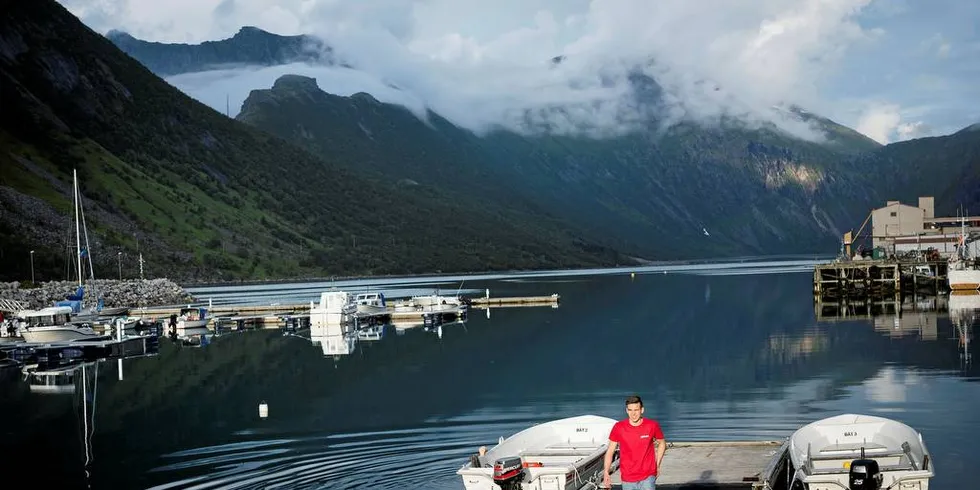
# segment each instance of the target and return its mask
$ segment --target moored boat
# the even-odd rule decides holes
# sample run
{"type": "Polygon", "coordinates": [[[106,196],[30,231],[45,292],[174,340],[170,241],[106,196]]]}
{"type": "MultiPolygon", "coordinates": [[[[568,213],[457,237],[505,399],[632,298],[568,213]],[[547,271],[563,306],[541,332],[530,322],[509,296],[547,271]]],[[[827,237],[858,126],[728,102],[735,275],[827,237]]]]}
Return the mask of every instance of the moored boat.
{"type": "Polygon", "coordinates": [[[980,269],[973,269],[967,268],[957,269],[951,266],[947,273],[948,284],[950,289],[954,291],[975,291],[980,289],[980,269]]]}
{"type": "Polygon", "coordinates": [[[902,422],[875,416],[855,414],[844,414],[813,422],[797,430],[789,439],[790,490],[823,490],[906,489],[927,490],[934,473],[931,457],[920,433],[902,422]]]}
{"type": "Polygon", "coordinates": [[[600,482],[604,455],[608,444],[608,436],[616,420],[593,415],[582,415],[548,422],[532,426],[505,439],[501,438],[498,444],[488,451],[475,454],[456,473],[461,476],[465,490],[507,490],[511,489],[534,490],[552,489],[565,490],[577,490],[589,485],[592,489],[600,482]]]}
{"type": "Polygon", "coordinates": [[[45,343],[62,342],[103,337],[90,327],[71,323],[72,317],[72,308],[65,306],[54,306],[36,310],[29,310],[18,313],[18,317],[22,322],[20,329],[20,334],[26,342],[37,343],[45,343]]]}
{"type": "Polygon", "coordinates": [[[970,253],[970,246],[976,238],[976,236],[967,235],[965,218],[961,218],[961,229],[955,255],[950,259],[947,274],[948,287],[953,291],[971,291],[980,290],[980,261],[975,253],[970,253]]]}
{"type": "Polygon", "coordinates": [[[384,314],[388,312],[384,293],[374,292],[372,293],[360,293],[355,296],[354,300],[358,314],[367,316],[384,314]]]}
{"type": "Polygon", "coordinates": [[[321,293],[319,303],[310,303],[310,323],[312,335],[323,335],[319,330],[335,325],[345,325],[354,321],[357,315],[357,306],[354,300],[354,296],[344,291],[327,291],[321,293]]]}

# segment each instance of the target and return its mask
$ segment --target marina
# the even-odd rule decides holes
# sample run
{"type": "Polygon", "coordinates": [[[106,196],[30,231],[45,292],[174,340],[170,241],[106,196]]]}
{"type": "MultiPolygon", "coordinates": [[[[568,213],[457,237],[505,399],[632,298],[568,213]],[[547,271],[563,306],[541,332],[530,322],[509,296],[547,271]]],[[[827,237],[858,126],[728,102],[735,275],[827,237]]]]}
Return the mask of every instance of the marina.
{"type": "MultiPolygon", "coordinates": [[[[884,414],[921,432],[937,469],[929,487],[970,480],[954,463],[966,448],[958,444],[962,424],[929,416],[940,412],[955,420],[970,420],[976,374],[969,361],[970,339],[980,307],[980,294],[928,295],[815,302],[806,294],[811,272],[757,274],[757,269],[742,275],[654,274],[595,276],[576,281],[486,282],[462,295],[423,294],[414,308],[457,311],[452,298],[471,296],[465,318],[427,326],[421,313],[361,322],[361,314],[394,312],[410,298],[384,299],[385,310],[358,308],[359,301],[382,302],[355,287],[335,297],[348,322],[313,322],[322,298],[306,303],[309,293],[289,301],[240,301],[233,290],[209,304],[206,296],[159,315],[144,349],[132,338],[102,339],[84,352],[71,342],[41,346],[5,339],[5,398],[29,429],[16,428],[7,442],[12,446],[28,443],[71,459],[63,434],[76,434],[77,416],[58,407],[82,402],[80,384],[99,391],[93,440],[96,457],[41,476],[40,484],[75,481],[78,467],[91,472],[92,488],[210,487],[246,481],[263,488],[313,485],[337,488],[466,488],[458,470],[479,454],[535,425],[591,414],[607,423],[623,416],[622,397],[636,389],[648,400],[647,414],[661,421],[668,443],[657,488],[788,488],[788,464],[811,472],[802,478],[849,478],[849,473],[827,471],[859,459],[860,447],[844,454],[800,430],[809,424],[844,414],[884,414]],[[484,286],[501,290],[503,298],[549,298],[543,291],[557,291],[560,307],[544,300],[539,308],[516,307],[498,315],[472,314],[484,286]],[[812,457],[789,457],[794,433],[800,447],[812,446],[812,457]],[[170,338],[170,315],[185,316],[177,340],[170,338]],[[250,323],[251,316],[269,315],[284,324],[278,331],[264,322],[250,323]],[[250,465],[229,464],[211,459],[216,450],[250,465]],[[588,363],[569,362],[570,356],[586,356],[588,363]],[[460,382],[460,373],[472,373],[472,382],[460,382]],[[836,450],[847,460],[825,459],[836,450]],[[126,459],[131,449],[142,453],[138,459],[126,459]],[[632,360],[631,368],[618,363],[624,356],[632,360]]],[[[523,448],[527,469],[545,489],[545,481],[581,482],[580,489],[595,490],[600,479],[592,472],[605,440],[603,425],[589,444],[577,444],[574,436],[547,437],[523,448]]],[[[881,440],[882,482],[891,482],[899,466],[923,466],[926,460],[911,441],[908,450],[881,440]]],[[[11,451],[11,464],[25,465],[28,457],[11,451]]],[[[622,488],[614,471],[613,489],[622,488]]]]}
{"type": "MultiPolygon", "coordinates": [[[[370,309],[346,313],[346,319],[364,325],[392,322],[431,322],[435,319],[446,320],[465,317],[467,309],[534,307],[545,307],[558,308],[561,297],[557,294],[545,296],[492,297],[488,295],[472,297],[447,296],[449,304],[419,304],[410,298],[387,301],[382,305],[375,305],[370,309]]],[[[314,306],[309,303],[289,304],[254,305],[215,305],[209,304],[205,307],[210,319],[209,325],[234,326],[246,324],[260,328],[281,328],[292,322],[308,319],[314,306]]],[[[173,315],[181,315],[188,306],[167,306],[161,307],[131,308],[127,313],[158,321],[166,321],[173,315]]]]}

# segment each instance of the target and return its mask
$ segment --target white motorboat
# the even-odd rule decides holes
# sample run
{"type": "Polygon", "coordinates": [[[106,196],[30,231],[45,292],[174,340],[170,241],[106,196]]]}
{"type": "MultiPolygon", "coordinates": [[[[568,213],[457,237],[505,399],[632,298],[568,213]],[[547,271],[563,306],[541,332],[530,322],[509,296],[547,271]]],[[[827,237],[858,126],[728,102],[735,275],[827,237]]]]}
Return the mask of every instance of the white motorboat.
{"type": "Polygon", "coordinates": [[[178,331],[195,330],[202,328],[206,328],[210,320],[207,308],[201,307],[196,308],[190,307],[180,309],[180,313],[176,320],[176,327],[178,331]]]}
{"type": "Polygon", "coordinates": [[[67,306],[54,306],[36,310],[28,310],[20,312],[18,316],[22,323],[19,329],[21,335],[26,342],[37,343],[44,343],[63,342],[104,337],[90,327],[71,323],[72,308],[67,306]]]}
{"type": "Polygon", "coordinates": [[[350,293],[342,291],[327,291],[321,293],[320,300],[318,304],[311,302],[310,307],[310,323],[312,335],[322,335],[317,330],[333,325],[343,325],[353,322],[356,317],[357,311],[357,306],[352,295],[350,293]]]}
{"type": "Polygon", "coordinates": [[[955,268],[952,262],[947,272],[947,277],[949,288],[954,291],[974,291],[980,289],[980,269],[962,268],[955,268]]]}
{"type": "Polygon", "coordinates": [[[546,489],[577,490],[584,487],[593,488],[601,481],[603,458],[607,448],[609,434],[616,421],[609,418],[592,415],[583,415],[535,425],[517,433],[506,439],[501,438],[498,444],[485,453],[473,455],[457,472],[461,477],[466,490],[499,490],[503,489],[542,490],[546,489]]]}
{"type": "Polygon", "coordinates": [[[965,218],[961,216],[961,229],[955,255],[949,260],[947,274],[948,287],[954,291],[973,291],[980,290],[980,265],[975,253],[971,253],[970,246],[977,238],[967,234],[965,218]]]}
{"type": "Polygon", "coordinates": [[[439,311],[440,308],[449,309],[457,308],[464,304],[462,300],[459,296],[448,296],[433,294],[431,295],[417,296],[413,296],[410,301],[413,306],[420,308],[426,311],[439,311]]]}
{"type": "Polygon", "coordinates": [[[844,414],[813,422],[797,430],[789,439],[789,477],[792,482],[789,488],[793,490],[823,490],[906,489],[927,490],[934,473],[932,460],[920,433],[903,423],[890,419],[866,415],[844,414]]]}
{"type": "Polygon", "coordinates": [[[359,315],[370,316],[384,314],[388,312],[384,293],[374,292],[372,293],[360,293],[355,296],[354,301],[359,315]]]}

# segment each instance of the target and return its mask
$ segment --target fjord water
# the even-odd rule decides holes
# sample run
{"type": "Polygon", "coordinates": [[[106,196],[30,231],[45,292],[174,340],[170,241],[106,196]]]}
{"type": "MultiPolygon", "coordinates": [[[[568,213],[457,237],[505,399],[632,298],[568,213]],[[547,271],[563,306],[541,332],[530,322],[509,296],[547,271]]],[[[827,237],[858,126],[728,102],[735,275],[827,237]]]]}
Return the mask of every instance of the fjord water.
{"type": "MultiPolygon", "coordinates": [[[[116,361],[98,363],[97,386],[89,386],[88,407],[95,417],[83,419],[81,395],[32,394],[19,378],[3,382],[1,406],[3,438],[0,459],[8,474],[35,467],[27,476],[38,488],[463,488],[455,471],[475,449],[538,422],[585,413],[624,417],[623,397],[636,392],[646,400],[646,415],[661,420],[668,440],[781,439],[809,421],[846,412],[874,414],[899,419],[920,430],[935,459],[935,488],[970,488],[980,456],[975,450],[980,392],[976,368],[967,360],[972,324],[963,336],[944,310],[906,314],[900,319],[817,321],[811,294],[811,275],[805,265],[769,268],[688,270],[684,272],[500,279],[465,282],[467,291],[490,289],[492,296],[561,295],[561,307],[507,308],[472,311],[466,323],[443,326],[441,335],[417,327],[399,332],[390,326],[380,341],[359,341],[351,355],[328,356],[308,339],[269,330],[222,335],[204,348],[177,348],[164,338],[159,356],[124,360],[124,379],[119,382],[116,361]],[[268,418],[259,418],[258,404],[268,403],[268,418]],[[86,427],[92,435],[88,452],[82,439],[86,427]]],[[[211,292],[217,295],[260,294],[288,290],[282,302],[311,300],[297,285],[270,285],[211,292]]],[[[439,284],[445,294],[460,284],[439,284]]]]}

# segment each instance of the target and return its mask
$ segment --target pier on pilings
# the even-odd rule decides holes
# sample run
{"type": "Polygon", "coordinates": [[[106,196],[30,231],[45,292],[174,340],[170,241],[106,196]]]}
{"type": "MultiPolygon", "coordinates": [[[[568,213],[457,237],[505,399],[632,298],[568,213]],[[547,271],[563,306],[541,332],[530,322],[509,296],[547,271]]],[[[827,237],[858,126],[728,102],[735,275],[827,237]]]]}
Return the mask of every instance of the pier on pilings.
{"type": "Polygon", "coordinates": [[[948,264],[944,261],[842,260],[815,266],[813,274],[813,292],[815,297],[836,299],[843,298],[900,298],[904,295],[935,295],[947,290],[946,278],[948,264]]]}
{"type": "Polygon", "coordinates": [[[900,265],[896,262],[853,261],[849,262],[843,261],[815,266],[813,279],[814,295],[822,298],[831,297],[839,298],[872,296],[877,297],[893,296],[900,295],[902,290],[902,278],[900,265]]]}

